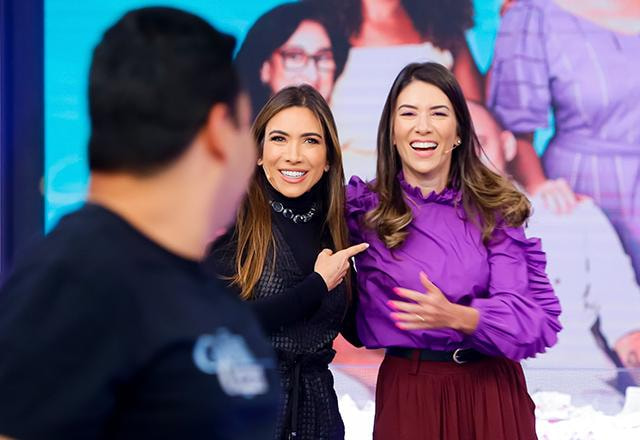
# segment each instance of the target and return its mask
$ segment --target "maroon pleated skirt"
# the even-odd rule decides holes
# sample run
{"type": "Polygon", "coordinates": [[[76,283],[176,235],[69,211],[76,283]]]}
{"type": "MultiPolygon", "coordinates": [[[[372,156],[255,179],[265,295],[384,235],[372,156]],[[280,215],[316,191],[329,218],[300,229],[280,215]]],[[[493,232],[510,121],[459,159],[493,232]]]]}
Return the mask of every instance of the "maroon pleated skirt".
{"type": "Polygon", "coordinates": [[[376,407],[373,440],[529,440],[536,439],[535,426],[534,404],[527,391],[524,375],[520,364],[507,359],[490,357],[464,364],[448,362],[421,361],[386,355],[379,371],[376,393],[376,407]]]}

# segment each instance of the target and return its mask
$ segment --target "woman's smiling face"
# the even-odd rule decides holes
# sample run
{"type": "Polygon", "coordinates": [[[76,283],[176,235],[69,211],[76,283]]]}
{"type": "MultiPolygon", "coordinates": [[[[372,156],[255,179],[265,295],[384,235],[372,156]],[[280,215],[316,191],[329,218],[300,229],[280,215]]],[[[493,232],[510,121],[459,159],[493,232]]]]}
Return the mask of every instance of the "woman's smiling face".
{"type": "Polygon", "coordinates": [[[418,80],[414,80],[403,89],[398,96],[393,115],[393,141],[401,159],[404,176],[411,185],[420,186],[417,182],[440,180],[447,181],[451,165],[451,152],[461,142],[457,132],[457,123],[453,106],[444,92],[434,85],[418,80]]]}
{"type": "Polygon", "coordinates": [[[258,162],[273,188],[286,197],[295,198],[305,194],[321,179],[324,172],[328,171],[327,151],[325,135],[320,122],[313,112],[305,107],[289,107],[279,112],[270,119],[266,126],[262,156],[258,162]]]}

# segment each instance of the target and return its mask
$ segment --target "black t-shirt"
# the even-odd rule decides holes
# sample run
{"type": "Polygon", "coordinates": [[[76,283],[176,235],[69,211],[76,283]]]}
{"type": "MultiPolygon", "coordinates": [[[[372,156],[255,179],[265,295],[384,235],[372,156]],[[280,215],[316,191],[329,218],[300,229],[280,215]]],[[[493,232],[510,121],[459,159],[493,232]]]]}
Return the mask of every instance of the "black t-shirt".
{"type": "Polygon", "coordinates": [[[87,205],[79,211],[68,216],[19,263],[0,291],[0,433],[21,439],[54,438],[77,439],[98,438],[265,439],[273,437],[279,388],[272,349],[247,306],[223,288],[220,282],[205,275],[199,264],[171,253],[147,238],[114,213],[95,205],[87,205]]]}

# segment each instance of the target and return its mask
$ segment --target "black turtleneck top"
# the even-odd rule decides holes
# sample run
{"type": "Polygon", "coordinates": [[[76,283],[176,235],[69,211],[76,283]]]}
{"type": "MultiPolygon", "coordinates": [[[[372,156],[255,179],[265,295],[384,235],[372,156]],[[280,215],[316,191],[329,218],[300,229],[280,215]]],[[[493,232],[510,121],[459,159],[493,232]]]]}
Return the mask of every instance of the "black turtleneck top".
{"type": "MultiPolygon", "coordinates": [[[[289,246],[301,270],[309,274],[301,283],[286,290],[284,294],[272,297],[256,299],[248,302],[267,332],[271,332],[282,326],[292,324],[308,316],[319,307],[324,295],[329,292],[323,279],[314,269],[316,259],[320,251],[325,247],[329,247],[330,239],[324,227],[325,212],[319,192],[320,185],[316,184],[312,190],[296,198],[288,198],[269,186],[268,195],[271,200],[281,203],[284,207],[292,210],[294,214],[308,214],[314,203],[318,204],[317,211],[308,223],[295,223],[279,212],[271,211],[273,225],[279,230],[289,246]]],[[[233,229],[221,237],[212,245],[205,263],[207,269],[213,269],[218,276],[229,277],[235,274],[235,243],[233,239],[233,229]]],[[[265,209],[273,209],[269,205],[265,209]]]]}
{"type": "Polygon", "coordinates": [[[318,195],[318,183],[312,190],[296,198],[288,198],[269,186],[268,193],[272,201],[281,203],[284,207],[292,210],[294,214],[307,214],[315,203],[317,207],[316,212],[308,223],[295,223],[290,219],[272,209],[272,223],[276,225],[290,247],[301,270],[312,275],[318,254],[324,247],[330,247],[330,238],[324,229],[325,208],[322,204],[322,198],[318,195]]]}

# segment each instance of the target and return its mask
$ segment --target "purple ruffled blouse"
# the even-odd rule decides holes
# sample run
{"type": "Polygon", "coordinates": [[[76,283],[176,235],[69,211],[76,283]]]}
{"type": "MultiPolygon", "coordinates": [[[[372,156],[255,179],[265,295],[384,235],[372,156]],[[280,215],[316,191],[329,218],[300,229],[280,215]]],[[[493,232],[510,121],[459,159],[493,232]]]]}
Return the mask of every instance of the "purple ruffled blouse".
{"type": "Polygon", "coordinates": [[[360,303],[356,318],[358,335],[368,349],[393,346],[439,350],[454,350],[458,348],[473,348],[484,353],[519,360],[541,352],[555,344],[561,326],[559,321],[560,305],[545,272],[546,258],[539,239],[527,239],[523,227],[498,226],[488,244],[483,244],[481,229],[466,219],[461,204],[461,193],[451,188],[424,197],[419,188],[411,187],[399,173],[398,177],[414,218],[408,227],[409,233],[402,246],[393,251],[387,248],[374,231],[363,226],[364,214],[377,206],[378,198],[365,182],[354,175],[347,187],[347,220],[352,243],[368,242],[371,247],[356,256],[357,281],[360,303]],[[449,328],[430,330],[404,330],[397,327],[390,315],[393,310],[386,304],[389,299],[401,299],[392,290],[395,286],[424,291],[419,279],[419,271],[424,271],[433,283],[438,286],[451,302],[476,308],[479,312],[479,324],[471,336],[449,328]]]}

